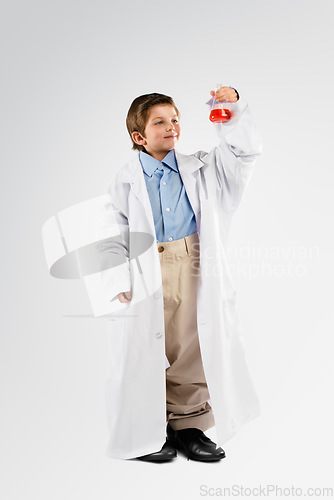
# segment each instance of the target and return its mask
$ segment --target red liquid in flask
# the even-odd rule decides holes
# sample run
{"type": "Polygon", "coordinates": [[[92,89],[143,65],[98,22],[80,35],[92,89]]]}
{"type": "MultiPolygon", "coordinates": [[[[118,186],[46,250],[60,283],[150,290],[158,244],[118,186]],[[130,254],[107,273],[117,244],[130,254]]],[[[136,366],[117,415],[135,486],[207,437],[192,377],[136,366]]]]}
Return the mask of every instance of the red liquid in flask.
{"type": "Polygon", "coordinates": [[[211,122],[225,122],[229,121],[232,117],[233,116],[233,112],[228,109],[217,108],[211,110],[209,118],[211,122]]]}

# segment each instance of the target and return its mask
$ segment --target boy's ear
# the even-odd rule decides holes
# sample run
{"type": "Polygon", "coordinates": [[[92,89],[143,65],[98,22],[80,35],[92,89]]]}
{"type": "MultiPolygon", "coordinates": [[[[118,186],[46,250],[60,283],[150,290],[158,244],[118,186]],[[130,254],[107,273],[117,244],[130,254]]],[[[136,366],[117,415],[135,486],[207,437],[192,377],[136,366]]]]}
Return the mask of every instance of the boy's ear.
{"type": "Polygon", "coordinates": [[[147,143],[145,138],[137,131],[133,132],[132,132],[131,136],[133,140],[136,144],[144,146],[147,143]]]}

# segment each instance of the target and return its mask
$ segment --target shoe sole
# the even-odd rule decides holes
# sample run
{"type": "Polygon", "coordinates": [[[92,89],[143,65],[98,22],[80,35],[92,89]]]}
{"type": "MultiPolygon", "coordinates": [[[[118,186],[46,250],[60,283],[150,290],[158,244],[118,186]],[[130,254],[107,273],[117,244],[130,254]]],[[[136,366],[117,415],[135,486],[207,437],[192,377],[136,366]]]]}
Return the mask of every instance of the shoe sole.
{"type": "Polygon", "coordinates": [[[147,459],[139,457],[135,458],[138,460],[151,463],[165,463],[170,462],[176,458],[176,456],[171,458],[165,459],[167,458],[157,459],[147,459]]]}

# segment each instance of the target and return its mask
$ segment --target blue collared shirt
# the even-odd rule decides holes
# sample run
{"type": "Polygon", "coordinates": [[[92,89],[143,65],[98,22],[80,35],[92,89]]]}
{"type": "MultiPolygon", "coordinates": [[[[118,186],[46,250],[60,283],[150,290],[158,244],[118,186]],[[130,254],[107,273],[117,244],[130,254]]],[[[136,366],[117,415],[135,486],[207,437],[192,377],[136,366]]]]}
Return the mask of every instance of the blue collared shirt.
{"type": "Polygon", "coordinates": [[[156,233],[157,241],[162,242],[177,240],[190,235],[197,231],[195,215],[192,209],[179,172],[174,149],[165,156],[161,162],[141,150],[139,156],[140,162],[142,166],[147,189],[152,209],[156,233]]]}

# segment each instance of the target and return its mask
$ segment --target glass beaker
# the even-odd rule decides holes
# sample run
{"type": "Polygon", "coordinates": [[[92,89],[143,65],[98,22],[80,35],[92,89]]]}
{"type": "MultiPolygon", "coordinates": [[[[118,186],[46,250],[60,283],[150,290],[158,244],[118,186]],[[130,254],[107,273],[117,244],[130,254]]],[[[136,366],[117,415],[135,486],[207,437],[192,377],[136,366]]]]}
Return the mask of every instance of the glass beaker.
{"type": "MultiPolygon", "coordinates": [[[[213,101],[211,107],[209,118],[211,122],[218,123],[223,123],[229,121],[232,117],[234,112],[230,109],[230,105],[225,101],[221,102],[217,102],[213,97],[213,101]]],[[[215,88],[215,92],[219,90],[223,85],[221,84],[216,84],[215,88]]]]}

